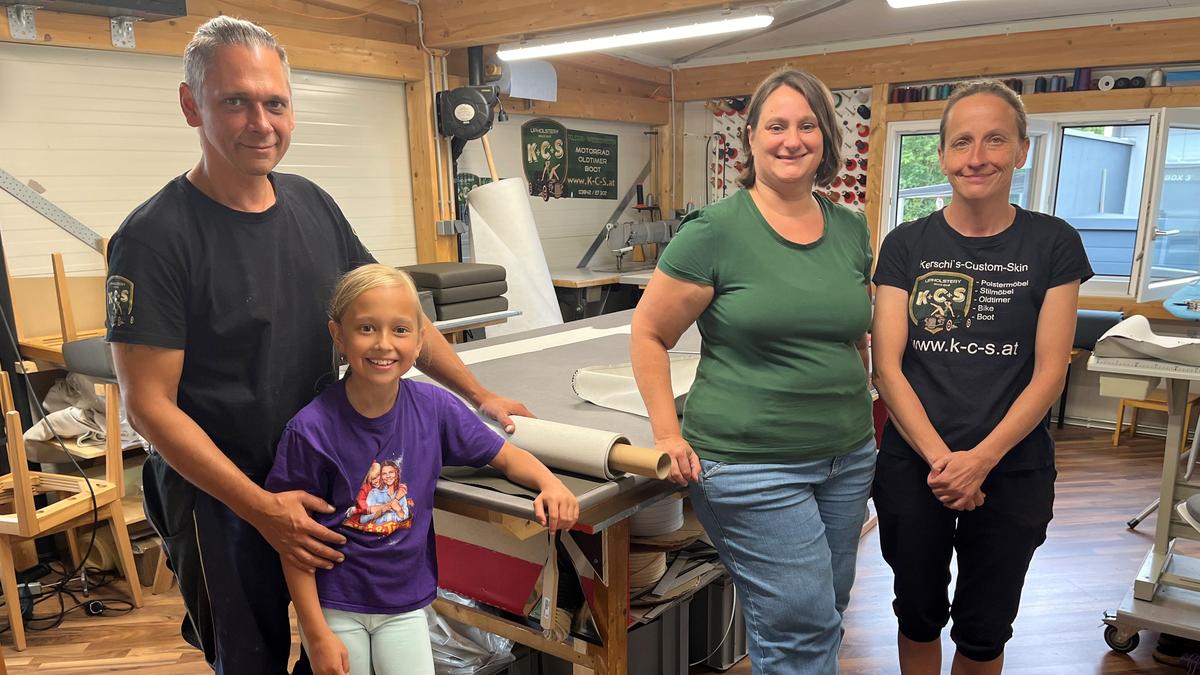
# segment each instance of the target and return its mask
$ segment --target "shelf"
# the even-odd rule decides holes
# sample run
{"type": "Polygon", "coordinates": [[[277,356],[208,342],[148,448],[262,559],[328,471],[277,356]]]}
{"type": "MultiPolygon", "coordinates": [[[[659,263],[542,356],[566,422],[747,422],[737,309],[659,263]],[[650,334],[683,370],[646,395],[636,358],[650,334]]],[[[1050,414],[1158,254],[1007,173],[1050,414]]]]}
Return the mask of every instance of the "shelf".
{"type": "MultiPolygon", "coordinates": [[[[1075,92],[1030,93],[1020,96],[1029,114],[1083,111],[1139,109],[1166,107],[1187,107],[1200,106],[1200,85],[1171,86],[1113,90],[1108,91],[1092,90],[1075,92]]],[[[889,122],[935,119],[940,118],[945,100],[910,103],[888,104],[885,119],[889,122]]]]}
{"type": "MultiPolygon", "coordinates": [[[[32,456],[33,460],[41,463],[62,464],[70,463],[56,441],[26,441],[26,450],[33,450],[32,456]]],[[[104,457],[106,453],[105,445],[79,445],[76,439],[62,439],[67,452],[78,459],[89,460],[100,459],[104,457]]],[[[122,449],[122,453],[137,449],[142,449],[142,444],[133,444],[122,449]]]]}
{"type": "Polygon", "coordinates": [[[127,526],[131,526],[147,521],[144,509],[142,497],[139,495],[130,495],[122,498],[121,502],[124,513],[124,519],[127,526]]]}

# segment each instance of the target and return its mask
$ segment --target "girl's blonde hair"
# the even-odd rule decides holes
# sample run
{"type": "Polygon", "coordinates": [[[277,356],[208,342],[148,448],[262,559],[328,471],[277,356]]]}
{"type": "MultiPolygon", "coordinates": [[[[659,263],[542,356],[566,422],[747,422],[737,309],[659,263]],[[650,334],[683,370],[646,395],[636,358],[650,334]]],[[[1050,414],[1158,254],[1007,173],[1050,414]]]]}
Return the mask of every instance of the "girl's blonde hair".
{"type": "Polygon", "coordinates": [[[329,304],[328,315],[330,320],[340,324],[342,316],[356,299],[365,292],[375,288],[396,286],[404,289],[411,297],[414,304],[417,308],[416,327],[418,333],[423,329],[424,315],[420,308],[418,291],[414,282],[406,272],[380,264],[369,264],[355,269],[346,274],[340,279],[329,304]]]}

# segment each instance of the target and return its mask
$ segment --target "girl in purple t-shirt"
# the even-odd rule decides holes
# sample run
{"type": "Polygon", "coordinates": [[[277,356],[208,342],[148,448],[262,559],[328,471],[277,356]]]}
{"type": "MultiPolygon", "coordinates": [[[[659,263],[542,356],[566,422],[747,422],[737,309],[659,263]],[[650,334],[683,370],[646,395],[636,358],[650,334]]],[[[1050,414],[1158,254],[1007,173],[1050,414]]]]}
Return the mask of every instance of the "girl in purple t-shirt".
{"type": "Polygon", "coordinates": [[[433,385],[401,379],[417,360],[425,321],[413,283],[406,273],[381,265],[367,265],[350,272],[341,280],[330,304],[329,327],[335,347],[349,362],[348,376],[320,394],[288,423],[265,487],[272,491],[302,490],[322,498],[335,508],[327,515],[314,513],[315,520],[345,536],[343,562],[325,569],[300,569],[284,563],[285,575],[300,624],[301,636],[315,675],[348,675],[433,674],[433,660],[423,609],[435,598],[437,577],[432,514],[433,492],[442,465],[493,466],[514,481],[540,490],[533,506],[539,522],[552,530],[571,528],[579,513],[575,496],[533,456],[501,439],[453,395],[433,385]]]}

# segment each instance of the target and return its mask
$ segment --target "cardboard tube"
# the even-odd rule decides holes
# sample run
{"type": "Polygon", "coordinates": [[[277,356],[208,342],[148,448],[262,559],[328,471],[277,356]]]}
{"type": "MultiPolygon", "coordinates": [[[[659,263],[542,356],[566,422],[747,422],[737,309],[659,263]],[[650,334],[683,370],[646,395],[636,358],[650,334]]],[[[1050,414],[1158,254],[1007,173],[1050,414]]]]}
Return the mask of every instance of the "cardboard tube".
{"type": "Polygon", "coordinates": [[[666,453],[647,448],[643,448],[617,442],[610,450],[608,459],[610,469],[615,472],[619,471],[664,480],[669,474],[671,463],[670,457],[666,453]]]}

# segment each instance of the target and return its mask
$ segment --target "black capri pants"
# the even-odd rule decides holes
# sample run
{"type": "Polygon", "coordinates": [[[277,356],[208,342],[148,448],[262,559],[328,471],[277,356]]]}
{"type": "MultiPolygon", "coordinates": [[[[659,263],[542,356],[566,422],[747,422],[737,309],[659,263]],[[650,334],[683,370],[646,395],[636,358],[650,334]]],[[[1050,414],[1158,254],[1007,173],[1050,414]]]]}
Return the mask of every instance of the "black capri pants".
{"type": "Polygon", "coordinates": [[[882,554],[894,573],[894,609],[902,635],[915,642],[929,642],[939,639],[943,627],[953,618],[950,635],[962,656],[975,661],[990,661],[1000,656],[1011,635],[1026,574],[1035,550],[1044,542],[1052,514],[1056,473],[1055,467],[1010,471],[993,471],[982,484],[986,503],[973,511],[954,511],[941,504],[927,485],[929,467],[919,456],[903,457],[883,452],[879,454],[872,495],[877,509],[882,554]],[[951,555],[957,553],[958,575],[952,603],[948,593],[951,555]]]}

